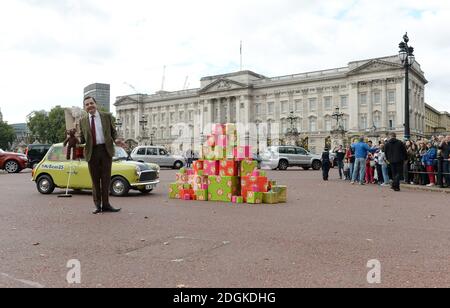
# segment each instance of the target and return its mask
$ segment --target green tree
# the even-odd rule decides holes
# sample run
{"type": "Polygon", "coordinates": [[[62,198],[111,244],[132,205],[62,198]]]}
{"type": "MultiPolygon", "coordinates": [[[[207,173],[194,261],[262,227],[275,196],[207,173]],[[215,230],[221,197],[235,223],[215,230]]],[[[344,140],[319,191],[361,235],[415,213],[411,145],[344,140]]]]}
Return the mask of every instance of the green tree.
{"type": "Polygon", "coordinates": [[[27,124],[27,125],[34,139],[41,143],[46,143],[47,141],[47,132],[49,131],[48,118],[47,114],[46,113],[42,111],[43,112],[36,112],[33,117],[32,116],[27,124]]]}
{"type": "Polygon", "coordinates": [[[8,149],[9,151],[9,144],[11,144],[15,139],[15,132],[12,126],[9,125],[5,122],[0,122],[0,148],[3,149],[8,149]]]}
{"type": "Polygon", "coordinates": [[[48,117],[50,130],[48,132],[48,141],[50,144],[59,143],[64,141],[66,137],[66,130],[65,115],[64,108],[61,108],[61,106],[57,106],[51,110],[48,117]]]}
{"type": "Polygon", "coordinates": [[[66,136],[65,132],[66,128],[64,108],[57,106],[52,109],[48,115],[44,112],[36,112],[34,116],[30,120],[27,124],[31,133],[35,138],[37,140],[42,143],[49,143],[51,144],[63,142],[66,136]]]}

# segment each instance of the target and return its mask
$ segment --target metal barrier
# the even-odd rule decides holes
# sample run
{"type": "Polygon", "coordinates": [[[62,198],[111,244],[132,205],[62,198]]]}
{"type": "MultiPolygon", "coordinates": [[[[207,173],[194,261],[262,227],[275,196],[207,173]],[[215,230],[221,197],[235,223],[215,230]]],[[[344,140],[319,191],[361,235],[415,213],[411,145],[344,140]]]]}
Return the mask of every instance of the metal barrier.
{"type": "MultiPolygon", "coordinates": [[[[428,172],[407,170],[409,174],[421,174],[428,175],[433,174],[436,178],[436,185],[440,187],[441,188],[445,188],[444,183],[444,179],[446,176],[450,177],[450,173],[448,172],[443,172],[443,166],[444,161],[448,161],[449,165],[450,163],[450,159],[445,159],[442,157],[438,157],[437,159],[433,159],[435,163],[437,160],[437,171],[433,172],[428,172]]],[[[447,187],[450,187],[450,183],[446,182],[447,187]]]]}

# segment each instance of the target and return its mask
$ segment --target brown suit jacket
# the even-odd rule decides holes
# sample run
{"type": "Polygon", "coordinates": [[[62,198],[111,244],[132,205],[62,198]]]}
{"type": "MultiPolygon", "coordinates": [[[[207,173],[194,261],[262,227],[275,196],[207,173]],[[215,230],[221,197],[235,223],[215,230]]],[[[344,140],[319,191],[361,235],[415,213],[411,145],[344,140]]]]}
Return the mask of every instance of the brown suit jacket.
{"type": "MultiPolygon", "coordinates": [[[[112,114],[99,111],[100,116],[104,135],[105,139],[105,144],[107,152],[111,158],[115,153],[115,149],[114,145],[117,138],[117,133],[113,119],[112,114]]],[[[84,153],[85,157],[88,162],[91,160],[93,148],[93,140],[90,127],[89,119],[89,115],[87,112],[80,121],[80,125],[81,133],[80,135],[81,143],[85,145],[84,149],[84,153]]]]}

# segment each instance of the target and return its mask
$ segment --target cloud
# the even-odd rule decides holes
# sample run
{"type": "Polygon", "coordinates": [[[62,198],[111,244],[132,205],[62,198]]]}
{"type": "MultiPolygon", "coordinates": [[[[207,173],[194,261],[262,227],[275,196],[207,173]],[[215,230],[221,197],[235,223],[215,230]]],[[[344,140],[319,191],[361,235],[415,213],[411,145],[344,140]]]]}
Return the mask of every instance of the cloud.
{"type": "Polygon", "coordinates": [[[57,104],[65,106],[80,105],[83,87],[94,82],[110,83],[112,88],[112,102],[118,96],[134,92],[124,82],[131,84],[140,92],[151,93],[161,89],[163,65],[167,65],[165,90],[181,90],[188,75],[190,87],[198,87],[200,77],[239,70],[239,41],[243,41],[244,68],[268,76],[285,75],[344,66],[350,61],[396,54],[398,45],[404,33],[408,30],[417,58],[430,82],[426,89],[426,101],[439,109],[450,110],[447,100],[449,62],[442,59],[450,50],[450,32],[446,31],[450,14],[450,2],[433,0],[426,1],[414,0],[378,1],[356,0],[336,1],[254,0],[221,2],[201,0],[193,1],[170,0],[161,2],[134,0],[129,1],[85,0],[17,0],[3,4],[0,13],[0,63],[2,70],[0,77],[3,99],[0,104],[4,117],[10,122],[23,122],[26,114],[36,109],[50,109],[57,104]]]}

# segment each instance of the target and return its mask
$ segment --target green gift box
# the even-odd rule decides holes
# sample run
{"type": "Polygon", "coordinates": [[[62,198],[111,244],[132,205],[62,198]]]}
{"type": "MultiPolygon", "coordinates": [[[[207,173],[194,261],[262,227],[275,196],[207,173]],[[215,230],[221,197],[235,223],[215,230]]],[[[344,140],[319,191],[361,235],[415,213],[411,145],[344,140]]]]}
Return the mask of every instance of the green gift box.
{"type": "Polygon", "coordinates": [[[236,203],[239,204],[243,204],[244,202],[244,197],[240,196],[239,195],[236,199],[236,203]]]}
{"type": "Polygon", "coordinates": [[[181,188],[182,190],[183,185],[181,185],[178,183],[171,183],[169,186],[169,198],[172,199],[179,199],[181,198],[180,193],[181,188]]]}
{"type": "Polygon", "coordinates": [[[214,154],[215,152],[215,159],[218,160],[226,159],[227,155],[226,147],[220,146],[216,146],[215,149],[214,154]]]}
{"type": "Polygon", "coordinates": [[[251,191],[247,193],[247,203],[252,204],[261,204],[263,200],[263,193],[259,192],[253,192],[251,191]]]}
{"type": "Polygon", "coordinates": [[[186,174],[187,173],[187,169],[183,167],[183,169],[182,167],[179,171],[180,174],[186,174]]]}
{"type": "Polygon", "coordinates": [[[207,147],[205,154],[206,161],[207,160],[216,160],[216,156],[215,149],[214,147],[207,147]]]}
{"type": "Polygon", "coordinates": [[[274,192],[265,192],[267,193],[263,193],[263,199],[262,199],[264,204],[275,204],[279,203],[279,194],[274,192]]]}
{"type": "Polygon", "coordinates": [[[267,177],[267,172],[265,171],[260,170],[259,173],[261,177],[267,177]]]}
{"type": "Polygon", "coordinates": [[[287,186],[277,185],[272,187],[272,191],[278,194],[279,202],[282,203],[286,203],[287,201],[287,186]]]}
{"type": "Polygon", "coordinates": [[[226,157],[224,158],[227,159],[234,159],[234,148],[236,147],[232,146],[227,146],[225,150],[226,157]]]}
{"type": "Polygon", "coordinates": [[[197,202],[198,201],[208,201],[208,190],[204,190],[200,189],[195,192],[197,202]]]}
{"type": "Polygon", "coordinates": [[[190,184],[183,184],[183,189],[187,189],[188,191],[188,189],[192,189],[192,185],[190,184]]]}
{"type": "Polygon", "coordinates": [[[240,175],[241,177],[248,176],[252,176],[253,171],[256,170],[257,170],[257,161],[251,160],[243,160],[242,162],[241,160],[240,175]]]}
{"type": "Polygon", "coordinates": [[[204,170],[199,170],[198,172],[197,170],[197,175],[200,176],[204,176],[204,170]]]}
{"type": "Polygon", "coordinates": [[[240,189],[240,184],[239,177],[235,176],[209,176],[208,180],[209,184],[208,189],[208,201],[214,201],[231,202],[233,196],[238,194],[240,189]]]}

